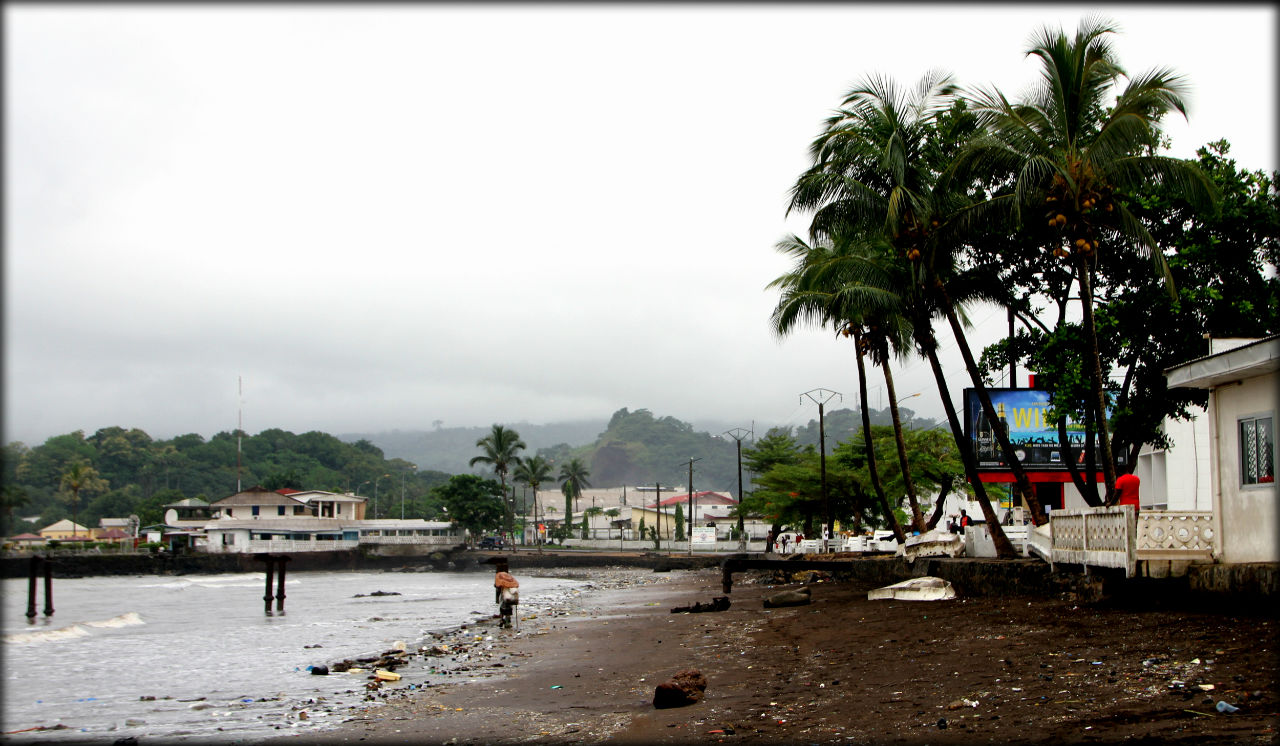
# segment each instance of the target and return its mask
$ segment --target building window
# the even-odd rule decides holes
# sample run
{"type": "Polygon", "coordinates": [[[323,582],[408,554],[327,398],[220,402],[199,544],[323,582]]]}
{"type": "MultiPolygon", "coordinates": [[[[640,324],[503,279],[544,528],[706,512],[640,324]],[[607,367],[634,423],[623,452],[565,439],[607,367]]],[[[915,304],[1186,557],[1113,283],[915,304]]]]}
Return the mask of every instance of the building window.
{"type": "Polygon", "coordinates": [[[260,510],[260,506],[251,506],[251,514],[255,517],[259,516],[260,510]]]}
{"type": "Polygon", "coordinates": [[[1275,444],[1273,422],[1271,416],[1243,419],[1239,421],[1240,433],[1241,473],[1242,484],[1249,485],[1274,482],[1274,462],[1275,444]]]}
{"type": "Polygon", "coordinates": [[[277,508],[277,516],[285,516],[286,510],[285,505],[278,505],[277,508]]]}

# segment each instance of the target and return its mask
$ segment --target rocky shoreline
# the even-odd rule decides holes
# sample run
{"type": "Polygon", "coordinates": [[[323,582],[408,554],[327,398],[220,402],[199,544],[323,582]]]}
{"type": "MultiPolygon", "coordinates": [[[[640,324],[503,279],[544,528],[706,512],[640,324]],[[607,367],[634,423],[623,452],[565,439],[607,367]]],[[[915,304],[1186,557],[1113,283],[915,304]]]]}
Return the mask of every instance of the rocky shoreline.
{"type": "Polygon", "coordinates": [[[358,707],[333,716],[335,727],[294,732],[309,743],[541,744],[617,743],[790,743],[919,744],[1000,743],[1274,743],[1278,732],[1275,615],[1257,610],[1148,608],[1139,600],[1094,601],[1026,592],[972,596],[937,602],[868,601],[872,582],[812,573],[744,573],[734,584],[728,608],[708,613],[671,613],[721,595],[721,574],[707,569],[658,573],[620,569],[587,571],[596,587],[550,612],[522,620],[518,631],[497,630],[490,618],[440,639],[443,654],[422,659],[452,668],[415,687],[385,685],[358,707]],[[695,670],[705,681],[705,692],[687,707],[654,708],[655,689],[684,670],[695,670]],[[765,609],[766,598],[808,587],[811,603],[765,609]]]}

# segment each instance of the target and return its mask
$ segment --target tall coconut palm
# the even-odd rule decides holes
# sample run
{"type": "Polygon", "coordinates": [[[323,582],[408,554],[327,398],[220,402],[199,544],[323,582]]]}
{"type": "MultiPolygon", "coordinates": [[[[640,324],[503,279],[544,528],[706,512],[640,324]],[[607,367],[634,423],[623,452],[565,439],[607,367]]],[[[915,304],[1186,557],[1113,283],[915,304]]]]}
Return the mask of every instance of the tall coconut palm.
{"type": "MultiPolygon", "coordinates": [[[[971,123],[957,113],[943,123],[943,115],[956,108],[951,99],[956,89],[945,76],[930,73],[909,95],[889,79],[873,78],[849,91],[842,109],[828,120],[827,127],[810,148],[816,164],[803,174],[793,189],[791,209],[814,210],[811,232],[817,236],[846,232],[879,242],[895,260],[887,267],[896,278],[893,286],[909,309],[905,311],[923,355],[935,348],[930,320],[941,310],[951,317],[957,312],[954,304],[939,305],[935,288],[941,284],[939,268],[949,271],[955,267],[955,243],[938,241],[948,234],[944,221],[968,201],[964,193],[940,189],[938,176],[952,151],[962,142],[971,123]],[[953,248],[941,253],[939,247],[953,248]]],[[[981,488],[975,494],[994,530],[997,549],[1002,555],[1012,551],[981,488]]],[[[1025,483],[1024,494],[1035,516],[1039,511],[1032,489],[1025,483]]],[[[968,448],[960,430],[953,428],[959,448],[968,448]]],[[[977,387],[983,385],[974,365],[971,371],[977,387]]],[[[933,365],[935,377],[943,374],[933,365]]]]}
{"type": "MultiPolygon", "coordinates": [[[[534,495],[534,503],[535,511],[534,520],[536,525],[538,519],[537,512],[537,494],[540,484],[551,478],[551,464],[541,456],[536,455],[529,458],[521,460],[513,471],[513,479],[527,485],[534,495]]],[[[539,537],[538,542],[538,548],[541,552],[541,542],[539,537]]]]}
{"type": "Polygon", "coordinates": [[[511,467],[520,462],[519,451],[525,449],[526,445],[520,438],[517,432],[498,424],[493,424],[489,434],[477,440],[476,446],[483,451],[482,455],[474,457],[468,462],[471,467],[479,463],[490,465],[499,477],[506,511],[505,520],[505,529],[509,537],[514,533],[514,516],[506,488],[506,477],[511,467]]]}
{"type": "Polygon", "coordinates": [[[76,459],[68,467],[61,477],[61,486],[72,494],[73,518],[73,537],[75,533],[75,528],[78,517],[79,498],[81,491],[98,491],[105,490],[108,486],[107,481],[101,477],[95,468],[82,460],[76,459]]]}
{"type": "Polygon", "coordinates": [[[575,506],[574,501],[580,498],[583,489],[590,487],[589,478],[590,472],[580,458],[576,457],[561,465],[559,476],[562,493],[565,497],[565,525],[569,526],[575,506]]]}
{"type": "Polygon", "coordinates": [[[979,90],[970,97],[990,135],[973,140],[956,160],[951,173],[963,183],[975,175],[1008,174],[1008,194],[990,202],[1023,227],[1031,220],[1045,220],[1054,235],[1047,248],[1060,260],[1074,265],[1081,290],[1082,321],[1089,341],[1089,371],[1108,503],[1114,503],[1116,470],[1107,423],[1106,381],[1099,353],[1093,310],[1095,274],[1107,251],[1133,251],[1147,255],[1172,289],[1167,267],[1154,239],[1127,207],[1125,196],[1138,194],[1157,181],[1168,186],[1193,205],[1212,210],[1216,201],[1211,183],[1193,162],[1157,155],[1161,119],[1172,112],[1186,116],[1184,79],[1166,68],[1128,77],[1108,41],[1118,29],[1113,23],[1096,18],[1083,21],[1070,39],[1063,30],[1044,27],[1036,33],[1026,54],[1041,61],[1041,75],[1037,86],[1024,101],[1012,102],[996,89],[979,90]],[[1116,91],[1121,78],[1128,78],[1123,90],[1116,91]]]}

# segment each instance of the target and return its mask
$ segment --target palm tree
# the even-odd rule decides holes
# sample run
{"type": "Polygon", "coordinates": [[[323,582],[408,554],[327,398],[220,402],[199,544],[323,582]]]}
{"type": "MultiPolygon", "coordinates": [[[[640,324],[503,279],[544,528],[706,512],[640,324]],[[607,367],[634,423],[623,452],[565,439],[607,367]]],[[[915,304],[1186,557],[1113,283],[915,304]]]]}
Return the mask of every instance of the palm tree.
{"type": "MultiPolygon", "coordinates": [[[[792,271],[774,280],[769,286],[781,288],[782,293],[771,317],[773,331],[780,336],[786,335],[801,323],[832,326],[837,332],[846,333],[850,330],[860,330],[866,318],[891,316],[899,298],[875,286],[880,268],[866,256],[857,256],[855,243],[839,237],[836,241],[810,245],[795,235],[778,243],[779,250],[795,258],[792,271]]],[[[867,348],[859,343],[856,350],[857,367],[868,471],[877,499],[898,540],[905,541],[905,535],[889,505],[879,478],[871,437],[866,395],[866,373],[862,360],[867,348]]]]}
{"type": "Polygon", "coordinates": [[[1194,206],[1214,209],[1216,199],[1211,183],[1193,162],[1153,154],[1160,137],[1159,121],[1170,112],[1186,115],[1183,78],[1164,68],[1129,77],[1119,64],[1108,38],[1118,27],[1101,19],[1086,19],[1070,39],[1061,29],[1041,28],[1026,53],[1039,59],[1043,70],[1037,87],[1024,102],[1013,103],[997,90],[980,90],[971,98],[990,135],[975,139],[956,160],[952,171],[962,182],[975,174],[1008,174],[1009,191],[988,205],[1005,211],[1020,228],[1042,211],[1053,238],[1047,243],[1054,256],[1074,266],[1081,291],[1082,322],[1089,342],[1089,371],[1108,504],[1114,503],[1116,474],[1107,423],[1106,383],[1099,353],[1094,315],[1094,277],[1104,248],[1148,255],[1173,292],[1167,266],[1151,235],[1128,209],[1124,196],[1140,194],[1150,184],[1162,182],[1194,206]],[[1121,77],[1129,80],[1110,108],[1105,108],[1121,77]]]}
{"type": "MultiPolygon", "coordinates": [[[[947,77],[936,73],[925,76],[912,94],[903,93],[891,80],[875,77],[854,88],[810,149],[816,164],[803,174],[793,189],[791,209],[815,210],[810,232],[816,236],[857,235],[869,246],[877,246],[885,260],[882,275],[892,281],[877,287],[900,297],[899,313],[907,318],[921,354],[931,355],[936,347],[930,321],[940,311],[954,320],[957,306],[952,302],[939,303],[937,290],[943,287],[942,278],[956,267],[955,251],[940,251],[956,244],[938,239],[947,235],[947,216],[968,202],[965,193],[939,188],[939,174],[957,143],[967,138],[972,122],[952,100],[955,88],[947,77]]],[[[975,493],[992,530],[999,555],[1013,554],[984,492],[979,486],[975,493]]],[[[1040,511],[1028,483],[1023,491],[1034,515],[1040,511]]],[[[952,426],[959,448],[967,447],[956,418],[952,426]]],[[[974,364],[970,372],[978,388],[982,383],[974,364]]],[[[931,360],[936,379],[942,370],[931,360]]],[[[940,392],[946,381],[938,378],[940,392]]]]}
{"type": "MultiPolygon", "coordinates": [[[[891,81],[877,77],[853,89],[845,100],[845,107],[828,121],[828,126],[811,147],[816,162],[794,187],[792,206],[815,210],[812,231],[853,230],[879,233],[891,256],[898,256],[899,283],[904,301],[920,307],[912,317],[913,324],[930,323],[935,314],[947,317],[980,400],[989,401],[982,376],[967,343],[960,321],[960,304],[974,297],[969,293],[947,295],[947,282],[956,281],[957,251],[966,236],[951,225],[950,217],[969,205],[969,196],[939,176],[957,148],[972,136],[976,121],[953,99],[956,89],[947,77],[935,73],[926,76],[909,96],[891,81]]],[[[1044,520],[1036,496],[1003,431],[998,435],[1024,498],[1038,523],[1044,520]]]]}
{"type": "Polygon", "coordinates": [[[79,495],[82,490],[93,491],[98,491],[106,489],[108,485],[107,481],[101,477],[95,468],[80,459],[76,459],[68,467],[61,477],[61,486],[71,492],[73,503],[73,538],[76,531],[76,522],[78,518],[79,495]]]}
{"type": "Polygon", "coordinates": [[[558,477],[561,482],[561,490],[565,497],[565,526],[570,525],[574,507],[573,501],[580,497],[583,489],[591,486],[588,480],[590,473],[579,457],[573,457],[567,463],[561,464],[560,472],[558,477]]]}
{"type": "Polygon", "coordinates": [[[493,424],[490,433],[476,442],[476,446],[482,450],[484,454],[472,458],[469,462],[470,467],[478,463],[490,464],[499,477],[506,511],[505,523],[508,536],[513,535],[514,523],[513,509],[508,501],[506,486],[506,476],[511,466],[520,462],[518,451],[525,449],[526,445],[520,438],[517,432],[498,424],[493,424]]]}
{"type": "MultiPolygon", "coordinates": [[[[536,536],[537,510],[537,495],[540,484],[551,478],[551,464],[541,456],[537,455],[523,460],[518,463],[513,472],[513,479],[527,485],[533,493],[534,497],[535,517],[535,534],[536,536]]],[[[537,541],[539,551],[541,551],[540,537],[537,541]]]]}

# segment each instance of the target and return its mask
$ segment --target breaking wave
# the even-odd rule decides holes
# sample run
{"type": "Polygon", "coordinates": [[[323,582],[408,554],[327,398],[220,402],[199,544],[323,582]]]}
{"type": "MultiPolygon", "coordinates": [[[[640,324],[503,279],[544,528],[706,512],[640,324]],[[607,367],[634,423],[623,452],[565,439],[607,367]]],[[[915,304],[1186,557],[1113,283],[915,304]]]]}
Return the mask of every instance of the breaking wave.
{"type": "Polygon", "coordinates": [[[93,629],[107,629],[141,625],[147,624],[137,612],[129,612],[109,619],[74,623],[66,627],[17,633],[4,634],[3,641],[7,644],[55,642],[81,638],[89,636],[93,629]]]}

